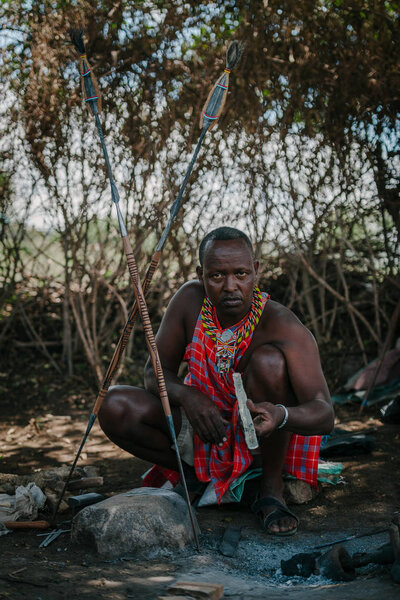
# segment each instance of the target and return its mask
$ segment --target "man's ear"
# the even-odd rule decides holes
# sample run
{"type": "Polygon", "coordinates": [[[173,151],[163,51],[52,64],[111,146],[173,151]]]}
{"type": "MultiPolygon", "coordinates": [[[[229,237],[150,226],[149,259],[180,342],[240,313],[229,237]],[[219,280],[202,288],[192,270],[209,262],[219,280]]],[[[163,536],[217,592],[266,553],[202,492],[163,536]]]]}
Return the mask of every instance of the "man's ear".
{"type": "Polygon", "coordinates": [[[196,272],[199,280],[203,283],[203,271],[201,266],[197,266],[196,268],[196,272]]]}
{"type": "Polygon", "coordinates": [[[259,265],[259,261],[257,260],[258,261],[254,261],[254,267],[256,278],[258,275],[259,265]]]}

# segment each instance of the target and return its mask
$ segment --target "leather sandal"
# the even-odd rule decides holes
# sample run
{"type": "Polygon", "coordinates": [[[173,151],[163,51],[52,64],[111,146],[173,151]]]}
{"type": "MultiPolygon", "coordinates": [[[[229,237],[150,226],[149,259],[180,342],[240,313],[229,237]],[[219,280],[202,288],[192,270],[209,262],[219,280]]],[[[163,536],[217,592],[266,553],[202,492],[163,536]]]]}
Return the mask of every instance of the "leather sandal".
{"type": "Polygon", "coordinates": [[[294,535],[297,531],[297,527],[299,523],[299,519],[294,513],[289,510],[287,506],[274,497],[267,497],[256,499],[251,508],[254,513],[258,515],[265,531],[271,535],[282,536],[289,536],[294,535]],[[290,516],[296,520],[296,527],[288,531],[276,532],[270,531],[270,525],[288,516],[290,516]],[[277,507],[274,511],[265,516],[264,517],[263,510],[272,506],[277,507]]]}

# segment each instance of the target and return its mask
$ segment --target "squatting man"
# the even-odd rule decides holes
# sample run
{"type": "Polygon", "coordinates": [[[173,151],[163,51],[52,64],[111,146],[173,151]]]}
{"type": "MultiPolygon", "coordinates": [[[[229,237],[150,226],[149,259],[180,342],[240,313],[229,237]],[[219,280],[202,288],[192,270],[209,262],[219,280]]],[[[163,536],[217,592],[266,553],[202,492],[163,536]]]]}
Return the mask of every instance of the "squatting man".
{"type": "MultiPolygon", "coordinates": [[[[226,498],[233,483],[257,467],[261,470],[258,492],[252,505],[267,533],[289,536],[297,531],[298,519],[286,506],[283,497],[283,471],[316,486],[321,435],[328,434],[333,427],[334,415],[329,392],[321,367],[317,345],[312,335],[291,311],[257,288],[259,262],[255,260],[251,242],[244,232],[230,227],[220,227],[207,234],[199,248],[198,280],[186,282],[170,301],[156,337],[159,354],[163,368],[181,455],[186,471],[196,475],[188,479],[192,491],[211,484],[218,502],[226,498]],[[241,373],[260,446],[260,454],[255,458],[247,448],[240,420],[232,375],[235,371],[241,373]],[[188,372],[183,381],[178,375],[182,360],[187,362],[188,372]]],[[[110,389],[99,415],[99,422],[106,435],[116,444],[133,455],[155,464],[145,483],[160,486],[160,476],[177,484],[177,462],[159,397],[157,384],[149,361],[145,371],[145,388],[118,385],[110,389]]]]}

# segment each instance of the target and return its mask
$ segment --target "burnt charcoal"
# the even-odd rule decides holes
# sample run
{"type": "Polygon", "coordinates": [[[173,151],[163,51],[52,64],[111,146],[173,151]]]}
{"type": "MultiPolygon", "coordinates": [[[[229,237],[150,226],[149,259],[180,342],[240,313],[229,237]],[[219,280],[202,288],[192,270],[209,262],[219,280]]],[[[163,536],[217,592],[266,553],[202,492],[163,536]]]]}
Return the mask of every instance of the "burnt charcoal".
{"type": "Polygon", "coordinates": [[[316,559],[320,556],[321,552],[314,552],[312,553],[300,553],[293,556],[290,559],[281,561],[281,567],[283,575],[291,576],[295,576],[308,577],[315,573],[316,573],[316,559]]]}

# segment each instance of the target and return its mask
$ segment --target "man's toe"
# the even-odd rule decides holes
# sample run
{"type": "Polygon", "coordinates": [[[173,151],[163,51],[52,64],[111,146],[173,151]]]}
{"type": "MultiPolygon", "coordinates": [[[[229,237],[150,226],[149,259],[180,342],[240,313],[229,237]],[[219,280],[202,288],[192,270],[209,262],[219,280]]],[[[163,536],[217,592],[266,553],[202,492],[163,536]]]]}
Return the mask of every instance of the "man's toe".
{"type": "Polygon", "coordinates": [[[269,531],[272,533],[278,533],[281,531],[280,526],[280,522],[279,521],[272,523],[269,527],[269,531]]]}
{"type": "Polygon", "coordinates": [[[290,531],[296,528],[297,524],[295,520],[294,519],[289,517],[289,518],[284,519],[282,522],[281,531],[286,531],[284,532],[290,531]]]}
{"type": "Polygon", "coordinates": [[[270,525],[269,529],[271,533],[275,533],[286,532],[290,531],[296,528],[297,524],[294,519],[289,518],[285,518],[275,522],[270,525]]]}

